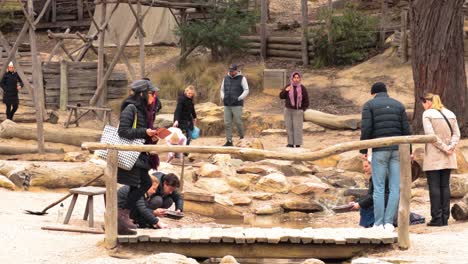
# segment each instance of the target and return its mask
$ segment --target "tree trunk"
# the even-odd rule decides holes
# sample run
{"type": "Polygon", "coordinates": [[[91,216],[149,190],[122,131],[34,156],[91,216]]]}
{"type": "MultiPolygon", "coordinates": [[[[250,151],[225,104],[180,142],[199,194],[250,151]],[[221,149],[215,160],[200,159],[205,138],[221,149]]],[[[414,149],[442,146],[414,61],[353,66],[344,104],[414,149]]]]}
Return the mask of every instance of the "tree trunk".
{"type": "Polygon", "coordinates": [[[361,115],[350,115],[340,116],[326,113],[314,110],[309,109],[304,112],[304,120],[309,121],[324,127],[334,129],[348,129],[355,130],[360,127],[361,119],[361,115]]]}
{"type": "Polygon", "coordinates": [[[410,7],[410,27],[412,36],[412,64],[415,87],[415,112],[413,122],[415,133],[420,133],[422,130],[422,115],[423,109],[419,99],[425,92],[431,92],[440,95],[444,105],[455,113],[460,126],[464,128],[465,118],[465,98],[467,90],[464,59],[463,24],[463,0],[448,0],[444,1],[436,0],[412,0],[410,7]]]}
{"type": "Polygon", "coordinates": [[[459,202],[453,205],[453,206],[451,210],[452,217],[456,220],[467,220],[468,218],[468,195],[464,195],[466,196],[459,202]]]}

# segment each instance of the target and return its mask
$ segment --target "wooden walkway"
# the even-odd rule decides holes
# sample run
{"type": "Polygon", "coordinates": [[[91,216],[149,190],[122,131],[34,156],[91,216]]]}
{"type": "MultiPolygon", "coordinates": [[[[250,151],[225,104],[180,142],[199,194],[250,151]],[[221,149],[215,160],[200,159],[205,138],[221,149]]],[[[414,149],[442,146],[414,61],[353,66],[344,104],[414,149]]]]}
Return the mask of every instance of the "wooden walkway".
{"type": "Polygon", "coordinates": [[[349,259],[363,250],[379,246],[391,245],[397,242],[397,233],[377,232],[371,229],[355,228],[324,228],[316,229],[310,228],[300,229],[278,228],[246,228],[242,227],[218,228],[200,227],[202,228],[178,228],[157,230],[145,229],[139,229],[137,235],[129,236],[118,236],[118,240],[123,246],[151,252],[171,252],[199,258],[210,257],[222,257],[226,255],[232,255],[236,257],[251,258],[309,258],[313,257],[323,259],[349,259]]]}

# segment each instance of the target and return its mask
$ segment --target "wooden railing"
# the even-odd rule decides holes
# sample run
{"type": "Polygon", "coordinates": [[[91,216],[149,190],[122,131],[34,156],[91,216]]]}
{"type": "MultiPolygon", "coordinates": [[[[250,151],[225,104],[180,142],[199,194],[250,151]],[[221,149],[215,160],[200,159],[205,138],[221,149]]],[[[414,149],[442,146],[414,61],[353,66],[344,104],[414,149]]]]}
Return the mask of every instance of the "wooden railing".
{"type": "Polygon", "coordinates": [[[107,202],[105,217],[105,243],[107,248],[115,248],[117,244],[117,158],[118,151],[163,152],[175,152],[225,154],[236,154],[242,157],[250,157],[287,160],[306,161],[312,161],[347,151],[388,146],[395,145],[399,145],[400,159],[400,197],[398,217],[398,241],[400,249],[407,249],[410,247],[409,232],[409,220],[411,189],[411,173],[410,144],[421,143],[431,143],[436,142],[436,136],[432,135],[418,135],[414,136],[404,136],[383,138],[350,142],[339,144],[317,151],[297,153],[290,153],[253,149],[230,147],[181,146],[149,145],[117,145],[89,142],[82,143],[82,149],[94,150],[105,149],[109,150],[107,161],[107,166],[105,171],[106,181],[106,204],[107,202]]]}

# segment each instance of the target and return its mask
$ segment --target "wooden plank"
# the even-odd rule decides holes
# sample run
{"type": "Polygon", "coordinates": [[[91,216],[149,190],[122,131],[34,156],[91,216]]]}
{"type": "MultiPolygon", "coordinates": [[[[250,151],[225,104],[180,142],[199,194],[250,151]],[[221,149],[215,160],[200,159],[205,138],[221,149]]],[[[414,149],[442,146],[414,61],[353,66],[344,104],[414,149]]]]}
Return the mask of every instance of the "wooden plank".
{"type": "Polygon", "coordinates": [[[232,230],[233,234],[234,232],[235,238],[235,243],[240,244],[244,244],[246,243],[246,239],[245,237],[243,228],[239,227],[237,227],[232,230]]]}
{"type": "Polygon", "coordinates": [[[411,189],[411,169],[410,148],[410,144],[399,144],[400,166],[400,197],[398,213],[398,241],[400,249],[407,249],[410,247],[409,228],[410,211],[411,189]]]}
{"type": "Polygon", "coordinates": [[[83,227],[67,225],[63,224],[59,224],[55,225],[52,225],[42,226],[41,229],[44,230],[60,231],[71,232],[83,233],[94,234],[104,234],[104,232],[102,229],[96,228],[83,227]]]}
{"type": "Polygon", "coordinates": [[[256,239],[256,228],[245,228],[243,232],[244,234],[245,240],[247,244],[251,244],[255,243],[256,239]]]}
{"type": "Polygon", "coordinates": [[[60,62],[60,93],[59,91],[60,97],[60,110],[64,111],[66,110],[66,106],[68,103],[68,94],[69,96],[68,87],[68,72],[67,65],[66,61],[62,59],[60,62]]]}
{"type": "Polygon", "coordinates": [[[210,239],[210,243],[220,243],[222,239],[223,235],[222,230],[222,228],[214,228],[212,229],[211,230],[210,239]]]}
{"type": "Polygon", "coordinates": [[[125,235],[119,235],[118,238],[118,242],[121,243],[128,243],[129,241],[129,236],[125,235]]]}
{"type": "Polygon", "coordinates": [[[267,232],[266,231],[267,241],[268,243],[273,244],[277,244],[280,242],[281,238],[281,228],[276,227],[269,230],[271,231],[267,232]]]}
{"type": "Polygon", "coordinates": [[[214,195],[209,194],[205,193],[186,192],[185,192],[183,194],[184,200],[196,201],[213,203],[215,202],[215,198],[214,195]]]}
{"type": "Polygon", "coordinates": [[[118,151],[114,150],[108,150],[107,165],[105,172],[106,183],[106,200],[105,223],[105,245],[107,249],[111,249],[117,246],[117,206],[117,155],[118,151]]]}
{"type": "Polygon", "coordinates": [[[268,229],[262,228],[258,228],[256,231],[256,242],[263,243],[268,243],[268,239],[267,235],[268,229]]]}
{"type": "Polygon", "coordinates": [[[353,228],[348,228],[346,232],[345,239],[347,244],[357,244],[359,242],[359,238],[360,238],[358,234],[357,235],[357,230],[353,228]]]}
{"type": "Polygon", "coordinates": [[[178,243],[187,243],[191,242],[191,238],[193,230],[193,228],[181,228],[178,237],[178,243]]]}
{"type": "Polygon", "coordinates": [[[234,243],[235,241],[236,234],[234,232],[232,228],[223,228],[222,231],[222,242],[225,243],[234,243]]]}
{"type": "Polygon", "coordinates": [[[299,231],[301,232],[296,233],[297,237],[299,238],[298,240],[304,244],[314,243],[315,229],[311,228],[306,228],[301,230],[299,231]]]}
{"type": "Polygon", "coordinates": [[[171,229],[156,229],[158,230],[153,230],[153,232],[151,232],[149,236],[150,236],[150,241],[153,242],[159,242],[161,241],[161,237],[168,234],[170,230],[171,229]]]}

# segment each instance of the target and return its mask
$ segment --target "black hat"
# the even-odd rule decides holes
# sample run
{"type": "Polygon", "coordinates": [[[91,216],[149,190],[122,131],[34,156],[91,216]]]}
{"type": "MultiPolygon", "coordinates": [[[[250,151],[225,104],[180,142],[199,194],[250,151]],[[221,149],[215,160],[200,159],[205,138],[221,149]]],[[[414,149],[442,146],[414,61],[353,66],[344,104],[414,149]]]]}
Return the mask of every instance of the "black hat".
{"type": "Polygon", "coordinates": [[[371,94],[375,94],[383,92],[387,92],[387,90],[386,85],[382,82],[376,82],[378,83],[374,83],[371,88],[371,94]]]}
{"type": "Polygon", "coordinates": [[[136,80],[132,82],[130,86],[131,90],[135,92],[136,93],[138,93],[146,91],[149,89],[148,82],[147,80],[136,80]]]}
{"type": "Polygon", "coordinates": [[[238,68],[237,64],[230,64],[229,69],[230,72],[235,71],[239,70],[238,69],[238,68]]]}

